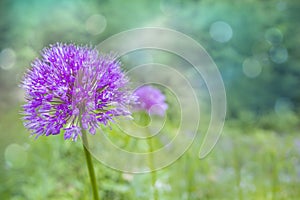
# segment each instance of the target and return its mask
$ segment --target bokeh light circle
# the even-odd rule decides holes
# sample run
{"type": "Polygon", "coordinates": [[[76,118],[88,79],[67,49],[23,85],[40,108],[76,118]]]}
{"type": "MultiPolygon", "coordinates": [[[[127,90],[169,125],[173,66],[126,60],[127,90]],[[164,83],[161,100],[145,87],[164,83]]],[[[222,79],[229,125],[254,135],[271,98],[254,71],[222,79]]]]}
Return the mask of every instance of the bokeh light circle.
{"type": "Polygon", "coordinates": [[[10,48],[5,48],[7,49],[3,49],[0,54],[0,67],[4,70],[9,70],[15,65],[16,59],[16,55],[14,50],[10,48]]]}
{"type": "Polygon", "coordinates": [[[250,78],[254,78],[260,75],[260,74],[262,70],[262,68],[258,60],[257,60],[253,58],[248,58],[244,60],[243,65],[243,71],[246,76],[250,78]]]}
{"type": "Polygon", "coordinates": [[[88,18],[85,25],[86,25],[86,28],[87,32],[93,35],[96,35],[101,33],[106,29],[107,23],[106,19],[103,15],[99,14],[95,14],[97,15],[93,15],[88,18]]]}
{"type": "Polygon", "coordinates": [[[270,59],[275,63],[280,64],[286,62],[288,58],[288,52],[286,48],[282,47],[278,47],[274,46],[276,47],[272,47],[269,52],[270,59]]]}
{"type": "Polygon", "coordinates": [[[222,43],[228,42],[232,37],[233,33],[231,26],[227,23],[223,21],[216,21],[218,22],[214,22],[210,27],[210,28],[209,32],[211,37],[216,41],[222,43]]]}
{"type": "Polygon", "coordinates": [[[283,38],[283,35],[281,31],[277,28],[272,28],[268,29],[265,33],[265,39],[272,44],[280,44],[283,38]]]}

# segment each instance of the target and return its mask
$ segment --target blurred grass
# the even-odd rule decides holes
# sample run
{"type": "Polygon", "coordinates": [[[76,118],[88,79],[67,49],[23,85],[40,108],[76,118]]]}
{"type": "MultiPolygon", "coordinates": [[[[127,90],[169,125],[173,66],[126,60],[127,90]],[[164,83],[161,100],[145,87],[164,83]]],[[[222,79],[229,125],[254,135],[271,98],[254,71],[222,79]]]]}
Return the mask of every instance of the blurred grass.
{"type": "MultiPolygon", "coordinates": [[[[300,136],[293,134],[279,134],[271,131],[255,128],[251,134],[244,134],[241,129],[226,127],[220,140],[210,155],[201,161],[197,158],[200,137],[195,140],[194,145],[176,162],[170,166],[158,172],[157,188],[160,199],[293,199],[297,200],[300,195],[299,187],[300,183],[299,175],[300,171],[300,136]]],[[[10,128],[4,124],[11,124],[9,120],[17,118],[15,110],[13,110],[1,117],[1,131],[6,130],[7,137],[19,131],[21,139],[16,139],[5,137],[8,141],[1,141],[4,154],[4,164],[1,170],[1,199],[14,199],[89,199],[90,194],[89,179],[82,149],[81,142],[64,141],[62,136],[41,137],[36,140],[32,138],[27,138],[28,134],[20,124],[10,128]]],[[[94,159],[98,181],[100,185],[100,194],[105,199],[148,199],[151,194],[151,178],[149,174],[125,174],[106,167],[94,159]]]]}

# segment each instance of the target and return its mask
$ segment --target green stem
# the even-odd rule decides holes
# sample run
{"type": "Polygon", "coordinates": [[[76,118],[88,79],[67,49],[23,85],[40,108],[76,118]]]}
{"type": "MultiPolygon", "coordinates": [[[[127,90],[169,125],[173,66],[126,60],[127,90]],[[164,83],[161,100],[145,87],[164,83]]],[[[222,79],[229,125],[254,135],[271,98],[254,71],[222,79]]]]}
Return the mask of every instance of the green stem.
{"type": "Polygon", "coordinates": [[[87,148],[88,146],[88,142],[86,134],[86,129],[85,131],[82,127],[82,138],[84,151],[86,159],[88,169],[91,183],[92,187],[94,200],[99,200],[99,197],[98,192],[96,179],[94,170],[93,163],[91,157],[91,155],[87,148]]]}
{"type": "Polygon", "coordinates": [[[157,179],[156,176],[156,172],[154,170],[154,161],[152,153],[153,149],[151,138],[148,138],[147,140],[148,144],[149,152],[148,156],[149,154],[148,160],[149,158],[149,167],[151,171],[151,179],[153,194],[153,198],[154,200],[158,200],[158,193],[156,189],[155,184],[157,179]]]}

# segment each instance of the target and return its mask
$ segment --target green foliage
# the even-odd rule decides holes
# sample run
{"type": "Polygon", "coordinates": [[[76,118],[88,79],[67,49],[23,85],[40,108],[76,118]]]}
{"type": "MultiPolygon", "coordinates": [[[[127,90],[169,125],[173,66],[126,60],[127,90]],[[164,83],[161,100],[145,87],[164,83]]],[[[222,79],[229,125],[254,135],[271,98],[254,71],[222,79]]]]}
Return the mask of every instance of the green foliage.
{"type": "MultiPolygon", "coordinates": [[[[135,0],[126,2],[121,0],[106,1],[30,0],[1,0],[0,5],[0,54],[3,49],[10,48],[16,53],[16,60],[14,66],[8,70],[0,68],[0,129],[1,133],[0,146],[0,199],[24,200],[29,199],[90,199],[92,194],[81,142],[64,141],[62,136],[42,137],[36,140],[28,137],[29,133],[24,129],[19,112],[20,104],[24,97],[18,86],[23,73],[27,69],[43,47],[55,42],[70,42],[95,45],[112,35],[128,29],[153,26],[172,28],[190,36],[204,46],[218,66],[225,84],[228,103],[225,130],[220,140],[210,155],[201,161],[197,157],[201,140],[210,121],[209,104],[209,95],[200,93],[201,120],[198,136],[189,150],[172,165],[157,172],[157,188],[160,199],[225,199],[299,199],[300,171],[300,139],[299,135],[300,121],[299,117],[300,109],[300,66],[299,34],[300,2],[293,0],[271,0],[267,1],[251,0],[207,0],[145,1],[135,0]],[[214,40],[210,33],[212,24],[218,21],[223,21],[232,28],[232,37],[224,43],[214,40]],[[86,25],[89,16],[100,14],[106,18],[106,27],[102,33],[94,35],[87,30],[86,25]],[[262,71],[254,76],[250,73],[254,65],[258,65],[262,71]]],[[[119,200],[136,199],[152,199],[151,174],[128,174],[111,169],[94,159],[100,194],[103,199],[119,200]]],[[[167,141],[174,137],[180,121],[179,105],[173,93],[166,91],[167,101],[169,105],[167,122],[163,130],[164,140],[152,139],[155,149],[163,147],[167,141]]],[[[148,152],[147,142],[136,139],[120,132],[117,126],[112,125],[112,129],[102,128],[114,145],[129,151],[133,149],[143,152],[148,152]]],[[[160,51],[156,52],[149,50],[154,62],[161,63],[188,66],[186,62],[160,51]]],[[[142,63],[143,57],[138,53],[124,67],[128,69],[142,63]]],[[[194,70],[177,69],[187,76],[196,77],[194,70]]],[[[193,86],[199,86],[203,80],[193,78],[193,86]]],[[[179,87],[181,83],[173,83],[179,87]]]]}
{"type": "MultiPolygon", "coordinates": [[[[209,156],[201,160],[197,158],[201,137],[197,137],[192,147],[179,159],[172,165],[157,172],[157,179],[156,188],[160,199],[266,199],[270,198],[283,199],[296,199],[300,194],[298,189],[299,185],[300,146],[299,145],[300,139],[288,125],[284,125],[285,134],[279,134],[273,131],[274,127],[269,127],[269,129],[249,128],[242,125],[233,124],[225,128],[223,135],[213,151],[209,156]]],[[[19,132],[24,139],[16,140],[12,143],[2,144],[4,155],[4,161],[1,171],[1,199],[15,199],[19,200],[28,199],[89,199],[91,195],[89,179],[81,142],[64,141],[62,135],[49,137],[41,137],[36,140],[27,137],[24,128],[19,128],[19,132]]],[[[93,158],[98,182],[100,195],[105,199],[148,199],[152,195],[150,174],[130,174],[117,171],[107,167],[93,158]]],[[[119,137],[124,134],[119,133],[114,125],[111,129],[104,129],[111,141],[124,149],[131,150],[140,150],[147,151],[147,143],[135,143],[134,149],[130,142],[126,144],[126,140],[133,140],[129,138],[119,137]]],[[[1,120],[3,124],[16,114],[14,110],[1,120]]],[[[166,134],[174,132],[173,126],[166,126],[166,134]]],[[[161,147],[160,141],[154,139],[155,150],[161,147]]],[[[7,134],[13,134],[16,129],[7,129],[7,134]]],[[[271,115],[265,122],[273,120],[271,115]]]]}

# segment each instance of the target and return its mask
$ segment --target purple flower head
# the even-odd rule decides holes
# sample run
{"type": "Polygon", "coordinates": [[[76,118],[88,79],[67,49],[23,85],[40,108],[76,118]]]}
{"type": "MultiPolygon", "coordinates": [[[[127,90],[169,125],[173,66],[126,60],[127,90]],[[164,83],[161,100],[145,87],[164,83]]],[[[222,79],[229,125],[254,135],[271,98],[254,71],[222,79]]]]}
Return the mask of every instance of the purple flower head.
{"type": "Polygon", "coordinates": [[[42,50],[42,58],[35,60],[32,64],[32,68],[26,73],[22,82],[21,87],[25,89],[26,103],[23,107],[25,116],[24,115],[25,126],[37,136],[46,135],[46,136],[59,134],[62,129],[65,130],[63,138],[76,140],[81,133],[81,128],[88,130],[90,134],[95,134],[96,130],[100,124],[107,125],[109,121],[113,121],[114,117],[118,116],[131,115],[127,107],[134,99],[128,87],[128,79],[121,70],[120,66],[120,62],[116,61],[115,56],[111,55],[100,55],[96,49],[86,46],[76,46],[72,44],[62,44],[58,43],[42,50]]]}
{"type": "Polygon", "coordinates": [[[151,86],[141,86],[143,87],[139,87],[134,93],[138,100],[137,104],[135,105],[135,109],[138,110],[142,110],[146,111],[151,114],[155,115],[164,116],[165,114],[166,109],[167,111],[168,106],[165,102],[165,97],[160,90],[151,86]]]}

